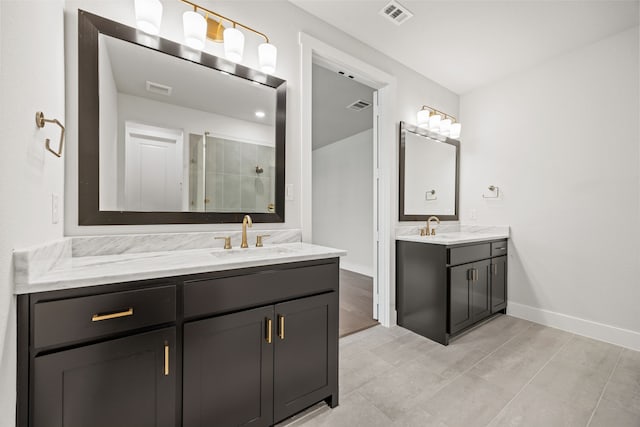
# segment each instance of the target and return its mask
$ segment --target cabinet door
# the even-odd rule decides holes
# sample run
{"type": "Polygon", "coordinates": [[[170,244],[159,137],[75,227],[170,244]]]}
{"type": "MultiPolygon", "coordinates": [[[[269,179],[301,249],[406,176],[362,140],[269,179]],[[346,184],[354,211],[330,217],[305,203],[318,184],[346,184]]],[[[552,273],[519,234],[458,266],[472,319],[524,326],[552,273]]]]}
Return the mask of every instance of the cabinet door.
{"type": "Polygon", "coordinates": [[[493,258],[491,262],[491,305],[492,313],[505,309],[507,304],[507,256],[500,256],[502,257],[493,258]]]}
{"type": "Polygon", "coordinates": [[[272,424],[273,415],[272,399],[273,387],[273,328],[268,331],[268,326],[273,326],[273,306],[265,307],[188,323],[184,327],[183,378],[183,427],[268,426],[272,424]]]}
{"type": "Polygon", "coordinates": [[[276,321],[276,330],[274,364],[274,421],[277,422],[337,392],[337,359],[338,317],[337,313],[338,299],[337,291],[317,296],[299,299],[275,305],[276,321]]]}
{"type": "Polygon", "coordinates": [[[474,263],[472,267],[476,270],[475,279],[472,283],[472,306],[471,315],[474,322],[481,320],[491,314],[490,285],[490,260],[485,260],[474,263]]]}
{"type": "Polygon", "coordinates": [[[160,330],[36,357],[34,362],[33,417],[32,427],[110,427],[117,426],[140,427],[167,427],[175,425],[175,390],[176,386],[175,341],[175,327],[160,330]]]}
{"type": "Polygon", "coordinates": [[[475,276],[472,263],[449,268],[449,298],[450,309],[449,314],[449,332],[453,334],[462,329],[472,324],[473,320],[471,311],[472,307],[472,284],[475,276]]]}

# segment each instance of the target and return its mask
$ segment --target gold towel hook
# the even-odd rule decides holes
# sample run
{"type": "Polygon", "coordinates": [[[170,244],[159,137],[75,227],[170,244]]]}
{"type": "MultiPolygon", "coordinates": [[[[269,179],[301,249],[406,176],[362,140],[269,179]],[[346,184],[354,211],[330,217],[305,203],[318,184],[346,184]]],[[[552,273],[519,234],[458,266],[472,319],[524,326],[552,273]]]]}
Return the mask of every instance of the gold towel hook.
{"type": "Polygon", "coordinates": [[[38,128],[43,128],[46,123],[54,123],[58,125],[61,129],[59,146],[57,151],[53,150],[50,145],[50,139],[46,138],[45,143],[46,149],[60,159],[63,149],[63,144],[65,131],[65,127],[56,119],[45,119],[43,112],[38,111],[40,112],[36,112],[36,117],[35,117],[38,128]]]}

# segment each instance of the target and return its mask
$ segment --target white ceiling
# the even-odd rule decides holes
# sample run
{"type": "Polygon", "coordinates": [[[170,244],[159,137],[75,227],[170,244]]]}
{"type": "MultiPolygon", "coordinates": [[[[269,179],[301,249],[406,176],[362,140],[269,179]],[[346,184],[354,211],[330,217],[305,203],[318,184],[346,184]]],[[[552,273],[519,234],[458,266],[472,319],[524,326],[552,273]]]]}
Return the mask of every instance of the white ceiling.
{"type": "Polygon", "coordinates": [[[226,116],[272,126],[275,122],[276,91],[270,87],[216,71],[201,65],[108,36],[100,35],[107,48],[114,79],[119,92],[193,109],[226,116]],[[147,81],[171,87],[172,91],[170,96],[149,92],[146,88],[147,81]],[[266,117],[260,118],[255,116],[255,111],[263,111],[266,117]]]}
{"type": "Polygon", "coordinates": [[[415,16],[399,26],[377,14],[389,1],[367,0],[289,0],[294,4],[458,94],[462,94],[543,62],[561,54],[637,25],[639,21],[639,0],[568,0],[538,0],[534,1],[516,0],[490,1],[479,0],[463,1],[399,0],[415,16]]]}
{"type": "Polygon", "coordinates": [[[346,107],[359,99],[372,104],[373,100],[373,89],[348,77],[348,75],[340,75],[337,70],[330,70],[314,63],[312,71],[313,75],[312,82],[312,150],[316,149],[364,131],[373,127],[373,106],[360,111],[354,111],[346,107]]]}

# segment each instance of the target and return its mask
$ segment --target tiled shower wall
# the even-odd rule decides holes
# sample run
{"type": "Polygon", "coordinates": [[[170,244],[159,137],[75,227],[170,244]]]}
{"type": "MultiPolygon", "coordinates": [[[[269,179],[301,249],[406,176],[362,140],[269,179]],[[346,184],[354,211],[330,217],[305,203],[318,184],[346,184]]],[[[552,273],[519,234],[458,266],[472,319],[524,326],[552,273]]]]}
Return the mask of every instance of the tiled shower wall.
{"type": "Polygon", "coordinates": [[[269,204],[275,203],[275,148],[273,147],[215,137],[190,134],[189,140],[190,146],[190,210],[201,211],[234,212],[269,212],[268,208],[269,204]],[[262,168],[262,173],[257,173],[256,167],[262,168]],[[203,139],[207,140],[203,148],[203,139]]]}

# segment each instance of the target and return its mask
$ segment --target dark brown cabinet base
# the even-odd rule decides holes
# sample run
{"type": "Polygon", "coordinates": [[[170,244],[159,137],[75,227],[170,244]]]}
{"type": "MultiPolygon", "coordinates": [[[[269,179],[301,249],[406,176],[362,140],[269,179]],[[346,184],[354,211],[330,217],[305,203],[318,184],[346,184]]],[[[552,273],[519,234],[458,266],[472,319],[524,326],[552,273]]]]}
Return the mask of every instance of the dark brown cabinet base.
{"type": "Polygon", "coordinates": [[[447,346],[449,339],[494,314],[506,312],[507,300],[507,273],[506,240],[452,246],[404,241],[396,241],[396,302],[399,325],[447,346]]]}
{"type": "Polygon", "coordinates": [[[23,295],[18,297],[18,427],[151,427],[270,426],[324,399],[333,407],[338,404],[338,258],[195,275],[168,279],[23,295]],[[50,321],[58,315],[60,322],[50,321]]]}

